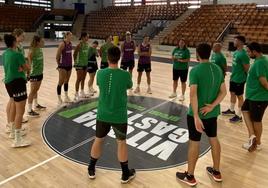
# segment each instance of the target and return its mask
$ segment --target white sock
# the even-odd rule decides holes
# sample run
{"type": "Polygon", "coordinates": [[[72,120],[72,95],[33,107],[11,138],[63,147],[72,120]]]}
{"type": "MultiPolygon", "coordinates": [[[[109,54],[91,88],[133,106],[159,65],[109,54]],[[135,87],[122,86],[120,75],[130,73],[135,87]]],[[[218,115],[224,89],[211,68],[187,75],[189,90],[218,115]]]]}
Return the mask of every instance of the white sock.
{"type": "Polygon", "coordinates": [[[58,100],[61,100],[61,95],[58,95],[58,100]]]}
{"type": "Polygon", "coordinates": [[[10,122],[10,133],[12,136],[12,138],[14,133],[15,135],[15,125],[13,121],[11,124],[10,122]]]}
{"type": "Polygon", "coordinates": [[[33,102],[34,106],[37,106],[38,104],[38,99],[36,98],[32,100],[34,101],[33,102]]]}
{"type": "Polygon", "coordinates": [[[235,111],[235,103],[231,103],[230,108],[231,111],[235,111]]]}
{"type": "Polygon", "coordinates": [[[15,142],[19,142],[21,139],[21,129],[15,129],[15,142]]]}
{"type": "Polygon", "coordinates": [[[237,116],[242,117],[242,113],[241,108],[239,108],[236,114],[237,116]]]}
{"type": "Polygon", "coordinates": [[[65,97],[68,97],[68,92],[65,92],[65,97]]]}
{"type": "Polygon", "coordinates": [[[14,122],[10,122],[6,124],[6,128],[7,126],[11,131],[12,127],[14,127],[14,122]]]}
{"type": "Polygon", "coordinates": [[[32,110],[32,103],[28,103],[28,112],[31,112],[32,110]]]}

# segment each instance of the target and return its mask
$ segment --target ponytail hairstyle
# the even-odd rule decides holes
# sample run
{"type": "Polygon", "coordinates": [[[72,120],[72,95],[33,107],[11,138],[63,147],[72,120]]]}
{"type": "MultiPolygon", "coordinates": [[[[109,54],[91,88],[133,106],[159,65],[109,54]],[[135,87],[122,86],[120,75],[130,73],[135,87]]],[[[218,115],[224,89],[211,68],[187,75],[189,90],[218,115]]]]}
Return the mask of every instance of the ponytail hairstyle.
{"type": "Polygon", "coordinates": [[[69,31],[65,32],[67,33],[63,33],[64,40],[65,39],[66,39],[68,35],[73,34],[69,31]]]}
{"type": "Polygon", "coordinates": [[[85,32],[82,32],[80,37],[79,40],[81,40],[89,35],[85,32]]]}
{"type": "Polygon", "coordinates": [[[32,40],[30,45],[31,49],[33,49],[37,48],[39,42],[40,43],[42,39],[40,36],[35,35],[32,40]]]}

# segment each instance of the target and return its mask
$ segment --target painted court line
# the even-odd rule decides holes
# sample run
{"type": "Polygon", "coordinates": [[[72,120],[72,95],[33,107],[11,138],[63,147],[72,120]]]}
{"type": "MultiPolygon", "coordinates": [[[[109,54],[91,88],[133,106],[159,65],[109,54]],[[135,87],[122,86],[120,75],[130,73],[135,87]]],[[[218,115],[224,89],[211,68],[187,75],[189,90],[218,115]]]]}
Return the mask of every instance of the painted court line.
{"type": "Polygon", "coordinates": [[[146,110],[140,113],[143,115],[161,106],[168,103],[169,102],[171,102],[175,100],[177,98],[173,98],[173,99],[168,100],[161,103],[146,110]]]}
{"type": "MultiPolygon", "coordinates": [[[[21,176],[41,166],[59,157],[61,155],[57,154],[56,155],[50,158],[35,165],[12,176],[0,182],[0,186],[1,186],[16,178],[21,176]]],[[[68,153],[74,150],[87,143],[91,141],[96,137],[94,136],[90,138],[83,141],[82,142],[75,145],[65,150],[61,153],[63,155],[68,153]]]]}
{"type": "MultiPolygon", "coordinates": [[[[62,155],[64,155],[78,148],[83,145],[88,143],[94,139],[96,137],[94,136],[81,142],[65,150],[59,154],[57,154],[54,156],[33,166],[14,175],[0,182],[0,186],[1,186],[9,182],[10,181],[15,179],[37,168],[57,158],[62,155]]],[[[150,108],[151,109],[146,110],[140,114],[145,114],[151,111],[152,110],[157,108],[167,103],[175,100],[177,98],[174,98],[161,103],[155,106],[150,108]]]]}

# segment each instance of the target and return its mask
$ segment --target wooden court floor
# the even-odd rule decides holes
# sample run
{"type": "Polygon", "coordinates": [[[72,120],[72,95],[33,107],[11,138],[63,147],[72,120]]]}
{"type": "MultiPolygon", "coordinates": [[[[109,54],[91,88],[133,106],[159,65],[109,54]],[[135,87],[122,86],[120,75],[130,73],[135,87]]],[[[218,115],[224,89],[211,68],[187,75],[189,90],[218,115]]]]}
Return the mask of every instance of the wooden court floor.
{"type": "MultiPolygon", "coordinates": [[[[47,105],[47,110],[41,113],[41,118],[32,119],[26,124],[31,131],[27,134],[33,142],[33,146],[22,149],[14,149],[10,147],[11,142],[5,133],[6,116],[5,111],[5,107],[8,100],[4,84],[0,82],[0,181],[0,187],[17,187],[21,188],[38,187],[57,187],[68,188],[77,187],[82,188],[86,187],[95,188],[117,187],[138,188],[171,188],[188,187],[176,181],[175,174],[176,170],[186,170],[186,165],[164,170],[137,172],[137,176],[135,180],[127,185],[120,185],[121,172],[97,169],[97,178],[93,181],[89,180],[87,176],[87,167],[73,162],[58,155],[47,146],[42,140],[41,131],[42,126],[47,117],[56,110],[57,103],[56,88],[58,76],[56,69],[55,56],[56,48],[44,48],[45,62],[44,80],[39,93],[39,102],[43,105],[47,105]]],[[[223,182],[219,184],[212,181],[208,176],[205,170],[206,166],[211,165],[212,161],[210,151],[198,160],[195,174],[196,178],[199,183],[196,187],[205,188],[265,188],[268,184],[268,117],[266,112],[263,123],[264,127],[262,142],[263,151],[249,153],[240,147],[247,139],[247,131],[244,123],[234,125],[229,123],[227,118],[223,117],[219,117],[218,133],[222,148],[221,169],[223,176],[223,182]]],[[[172,65],[158,62],[152,62],[152,88],[153,92],[152,97],[168,100],[168,97],[172,90],[172,65]]],[[[70,83],[70,95],[73,99],[74,93],[75,71],[73,72],[70,83]]],[[[229,94],[224,100],[222,104],[222,109],[226,109],[229,105],[229,94]]],[[[146,87],[145,76],[141,86],[142,91],[141,95],[145,95],[146,87]]],[[[182,104],[188,106],[189,102],[189,89],[187,89],[186,101],[182,104]]],[[[3,79],[3,67],[0,67],[0,78],[3,79]]],[[[136,84],[136,71],[134,74],[134,87],[136,84]]],[[[226,78],[228,86],[229,75],[226,78]]],[[[180,103],[176,99],[175,102],[180,103]]]]}

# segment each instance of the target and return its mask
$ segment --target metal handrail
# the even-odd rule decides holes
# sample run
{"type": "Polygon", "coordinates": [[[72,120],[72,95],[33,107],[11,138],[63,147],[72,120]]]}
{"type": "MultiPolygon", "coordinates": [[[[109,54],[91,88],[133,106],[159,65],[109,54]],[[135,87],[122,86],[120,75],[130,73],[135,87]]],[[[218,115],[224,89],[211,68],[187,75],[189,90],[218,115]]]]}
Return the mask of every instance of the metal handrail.
{"type": "Polygon", "coordinates": [[[221,42],[223,38],[226,33],[230,28],[231,24],[232,26],[232,21],[230,21],[226,26],[222,32],[217,38],[216,41],[221,42]]]}

